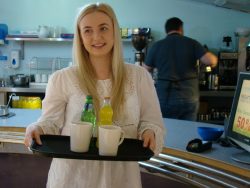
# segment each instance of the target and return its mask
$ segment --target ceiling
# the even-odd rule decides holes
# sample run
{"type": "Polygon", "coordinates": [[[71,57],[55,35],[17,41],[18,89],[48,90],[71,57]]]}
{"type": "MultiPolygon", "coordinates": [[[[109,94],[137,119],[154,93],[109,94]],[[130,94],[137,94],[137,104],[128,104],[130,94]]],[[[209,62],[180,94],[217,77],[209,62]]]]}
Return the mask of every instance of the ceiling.
{"type": "Polygon", "coordinates": [[[250,14],[250,0],[191,0],[194,1],[204,3],[205,3],[216,6],[224,8],[233,9],[233,10],[242,11],[250,14]]]}

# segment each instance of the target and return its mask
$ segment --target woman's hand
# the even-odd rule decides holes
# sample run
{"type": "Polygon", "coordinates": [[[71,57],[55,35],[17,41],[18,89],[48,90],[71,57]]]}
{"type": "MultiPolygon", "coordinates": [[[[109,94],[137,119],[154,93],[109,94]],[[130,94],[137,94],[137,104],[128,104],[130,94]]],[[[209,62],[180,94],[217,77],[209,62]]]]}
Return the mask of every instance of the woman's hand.
{"type": "Polygon", "coordinates": [[[36,143],[40,145],[42,145],[42,143],[40,137],[41,134],[44,134],[42,130],[39,126],[31,125],[32,126],[28,126],[26,130],[24,142],[27,147],[30,147],[31,144],[33,139],[35,139],[36,143]]]}
{"type": "Polygon", "coordinates": [[[149,147],[153,152],[156,146],[155,137],[154,131],[153,131],[149,129],[148,129],[143,132],[141,137],[143,141],[143,147],[149,147]]]}

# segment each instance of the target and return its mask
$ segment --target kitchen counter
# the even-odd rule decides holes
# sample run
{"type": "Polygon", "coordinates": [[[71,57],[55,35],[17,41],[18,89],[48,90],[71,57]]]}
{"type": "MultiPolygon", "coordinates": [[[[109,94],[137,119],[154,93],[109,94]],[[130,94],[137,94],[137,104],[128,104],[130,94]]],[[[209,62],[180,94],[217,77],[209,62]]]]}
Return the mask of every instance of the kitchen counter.
{"type": "Polygon", "coordinates": [[[15,113],[15,116],[9,117],[11,118],[0,117],[0,142],[17,143],[23,143],[23,140],[26,127],[30,124],[34,122],[39,118],[41,114],[41,110],[39,109],[33,109],[35,110],[27,109],[18,109],[10,108],[8,112],[15,113]]]}
{"type": "MultiPolygon", "coordinates": [[[[36,93],[45,93],[46,87],[37,86],[23,87],[13,87],[10,86],[6,87],[0,87],[0,92],[19,92],[36,93]]],[[[233,97],[235,92],[234,90],[200,90],[200,96],[208,96],[215,97],[213,96],[224,97],[233,97]]]]}
{"type": "MultiPolygon", "coordinates": [[[[153,167],[159,170],[159,166],[169,164],[170,166],[165,166],[160,169],[161,172],[165,172],[171,168],[167,176],[173,176],[173,178],[179,177],[179,168],[188,168],[184,171],[190,171],[196,169],[195,174],[200,173],[203,179],[207,177],[211,179],[210,176],[217,174],[225,179],[225,182],[233,181],[233,183],[240,181],[240,186],[245,185],[250,186],[250,165],[236,162],[231,159],[232,154],[241,151],[233,147],[222,147],[217,143],[213,143],[212,150],[201,153],[186,152],[186,144],[191,140],[195,138],[199,138],[196,128],[199,126],[221,127],[222,126],[197,122],[168,119],[164,119],[165,126],[167,130],[167,134],[165,139],[164,148],[159,157],[153,157],[147,162],[139,162],[143,167],[153,164],[157,163],[157,167],[153,167]],[[200,169],[203,164],[204,171],[202,173],[200,169]],[[175,165],[178,170],[174,169],[173,165],[175,165]],[[176,173],[178,175],[172,175],[176,173]]],[[[38,119],[42,111],[40,110],[10,109],[10,112],[16,113],[16,116],[6,119],[0,119],[0,142],[3,142],[5,145],[0,151],[4,153],[29,153],[22,143],[23,143],[24,134],[26,126],[38,119]],[[6,134],[4,133],[13,133],[10,135],[6,134]],[[12,144],[11,147],[8,143],[12,144]]],[[[186,181],[187,177],[192,180],[193,174],[184,175],[185,177],[180,180],[182,181],[186,181]]],[[[223,180],[215,180],[221,182],[223,180]]]]}
{"type": "Polygon", "coordinates": [[[163,153],[169,153],[174,151],[170,148],[177,150],[181,152],[185,152],[186,157],[193,157],[193,159],[197,158],[197,160],[201,159],[203,163],[206,162],[215,167],[218,167],[218,160],[220,165],[224,167],[229,166],[224,170],[235,167],[234,172],[237,173],[242,172],[242,175],[246,176],[250,179],[250,165],[245,164],[237,162],[231,159],[231,155],[238,152],[243,151],[233,147],[223,147],[219,144],[215,142],[213,143],[212,150],[206,151],[200,154],[188,152],[186,150],[186,146],[189,141],[196,138],[200,138],[197,131],[197,127],[202,126],[206,126],[218,128],[221,128],[221,125],[217,125],[198,122],[187,121],[171,119],[164,119],[165,125],[167,129],[167,134],[164,145],[167,146],[163,149],[163,153]],[[177,137],[175,133],[179,133],[177,137]]]}
{"type": "MultiPolygon", "coordinates": [[[[217,125],[198,122],[187,121],[171,119],[164,119],[165,126],[167,130],[167,134],[165,138],[165,144],[164,142],[165,147],[163,153],[169,153],[169,148],[173,148],[181,151],[186,152],[186,146],[189,141],[195,138],[200,138],[196,130],[198,126],[221,127],[221,125],[217,125]],[[178,136],[175,134],[178,133],[178,136]]],[[[10,108],[9,111],[15,113],[16,115],[12,117],[6,119],[4,118],[0,118],[0,131],[8,130],[7,131],[23,130],[30,124],[36,121],[40,117],[41,113],[41,109],[33,109],[35,110],[27,109],[18,109],[10,108]]],[[[223,147],[216,143],[213,144],[213,149],[202,154],[198,154],[192,153],[193,157],[195,154],[198,158],[200,156],[208,158],[215,158],[225,163],[229,163],[231,165],[240,166],[244,169],[248,170],[250,167],[249,165],[241,164],[232,160],[229,155],[233,152],[238,152],[238,149],[231,147],[223,147]]],[[[250,173],[249,176],[250,179],[250,173]]]]}
{"type": "Polygon", "coordinates": [[[221,125],[210,124],[198,122],[187,121],[172,119],[164,119],[164,123],[167,130],[163,151],[158,157],[153,157],[147,162],[138,162],[144,167],[150,167],[150,171],[154,171],[162,173],[167,176],[198,187],[250,187],[250,165],[237,162],[231,159],[231,154],[242,152],[242,150],[232,147],[224,147],[213,141],[212,149],[201,153],[186,152],[186,146],[189,141],[196,138],[200,138],[197,131],[197,127],[202,126],[217,127],[221,127],[221,125]]]}
{"type": "Polygon", "coordinates": [[[35,110],[27,109],[21,109],[9,108],[9,112],[11,112],[15,113],[15,116],[9,117],[11,118],[0,117],[0,127],[18,128],[26,128],[30,123],[34,122],[40,117],[41,113],[41,109],[33,109],[35,110]]]}

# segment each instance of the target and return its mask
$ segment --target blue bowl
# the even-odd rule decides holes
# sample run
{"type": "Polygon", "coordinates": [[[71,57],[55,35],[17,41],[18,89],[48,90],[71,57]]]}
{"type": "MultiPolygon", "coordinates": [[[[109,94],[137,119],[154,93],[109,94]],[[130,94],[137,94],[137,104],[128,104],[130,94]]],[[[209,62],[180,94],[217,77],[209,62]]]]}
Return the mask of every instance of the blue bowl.
{"type": "Polygon", "coordinates": [[[198,133],[202,139],[202,140],[207,141],[215,141],[219,139],[223,133],[224,132],[224,128],[220,128],[204,127],[198,127],[197,129],[198,133]]]}

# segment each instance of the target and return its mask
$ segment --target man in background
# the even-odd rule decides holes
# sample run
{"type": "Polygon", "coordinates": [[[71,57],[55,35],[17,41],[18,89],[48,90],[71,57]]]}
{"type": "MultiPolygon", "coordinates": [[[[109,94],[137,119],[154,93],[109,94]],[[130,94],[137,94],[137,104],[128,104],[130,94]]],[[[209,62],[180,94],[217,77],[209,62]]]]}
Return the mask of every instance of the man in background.
{"type": "Polygon", "coordinates": [[[213,67],[217,66],[217,58],[213,53],[209,52],[197,41],[188,37],[184,36],[183,29],[183,22],[178,18],[174,17],[167,20],[165,24],[165,29],[167,37],[157,42],[149,49],[144,66],[148,71],[152,72],[154,68],[157,68],[158,74],[156,84],[156,88],[161,108],[162,114],[164,118],[170,118],[196,121],[199,104],[199,89],[197,60],[206,65],[213,67]]]}

